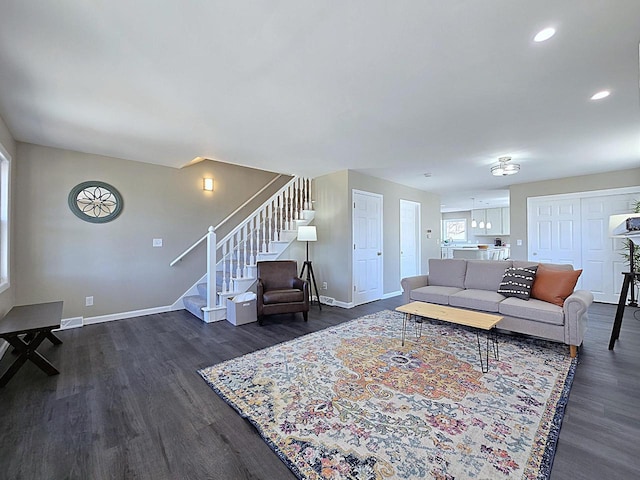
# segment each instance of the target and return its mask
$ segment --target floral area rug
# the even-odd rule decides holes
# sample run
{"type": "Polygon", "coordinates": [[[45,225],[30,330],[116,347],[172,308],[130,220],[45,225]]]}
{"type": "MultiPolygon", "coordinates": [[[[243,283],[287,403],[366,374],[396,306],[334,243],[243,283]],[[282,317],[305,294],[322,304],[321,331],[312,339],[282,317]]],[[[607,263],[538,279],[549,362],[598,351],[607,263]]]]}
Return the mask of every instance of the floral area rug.
{"type": "MultiPolygon", "coordinates": [[[[558,435],[576,364],[565,345],[499,334],[499,361],[492,357],[488,374],[481,373],[475,330],[435,321],[423,323],[421,338],[413,337],[413,325],[405,346],[401,347],[402,313],[383,311],[203,369],[198,372],[222,398],[255,426],[269,445],[300,479],[515,479],[536,479],[549,477],[558,435]]],[[[485,333],[481,331],[481,344],[485,349],[485,333]]]]}

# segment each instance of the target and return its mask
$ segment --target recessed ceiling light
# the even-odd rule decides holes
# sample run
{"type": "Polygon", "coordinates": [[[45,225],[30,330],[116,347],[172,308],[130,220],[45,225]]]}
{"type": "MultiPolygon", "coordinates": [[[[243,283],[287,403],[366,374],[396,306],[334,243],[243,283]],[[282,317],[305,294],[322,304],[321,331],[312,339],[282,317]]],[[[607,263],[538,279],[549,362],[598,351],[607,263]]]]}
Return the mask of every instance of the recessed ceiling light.
{"type": "Polygon", "coordinates": [[[432,173],[431,172],[427,172],[423,174],[424,176],[424,177],[428,178],[432,176],[432,173]]]}
{"type": "Polygon", "coordinates": [[[543,42],[551,38],[556,32],[555,28],[549,27],[542,30],[535,35],[534,40],[536,42],[543,42]]]}
{"type": "Polygon", "coordinates": [[[599,100],[607,97],[610,95],[610,91],[606,90],[605,90],[595,93],[591,98],[591,100],[599,100]]]}

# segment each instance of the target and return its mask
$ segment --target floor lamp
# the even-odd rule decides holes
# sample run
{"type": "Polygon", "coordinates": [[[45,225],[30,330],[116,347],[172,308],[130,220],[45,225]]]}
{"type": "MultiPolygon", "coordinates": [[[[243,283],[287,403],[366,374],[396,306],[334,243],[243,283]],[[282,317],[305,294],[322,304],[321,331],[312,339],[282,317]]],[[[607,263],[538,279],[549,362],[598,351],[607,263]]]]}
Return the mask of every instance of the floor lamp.
{"type": "Polygon", "coordinates": [[[320,298],[313,270],[312,263],[309,259],[309,242],[313,242],[317,241],[317,234],[315,226],[298,226],[297,241],[306,241],[306,260],[304,263],[300,276],[301,278],[305,278],[309,286],[310,300],[310,304],[313,305],[313,294],[312,285],[315,290],[316,296],[320,310],[321,310],[320,298]],[[305,276],[305,271],[306,273],[306,279],[305,276]]]}

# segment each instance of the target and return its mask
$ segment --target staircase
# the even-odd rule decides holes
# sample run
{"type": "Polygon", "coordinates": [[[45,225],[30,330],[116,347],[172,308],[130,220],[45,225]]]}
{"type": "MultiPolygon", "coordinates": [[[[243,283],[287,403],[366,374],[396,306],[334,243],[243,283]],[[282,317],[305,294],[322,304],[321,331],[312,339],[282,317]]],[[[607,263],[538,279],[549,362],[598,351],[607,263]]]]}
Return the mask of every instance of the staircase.
{"type": "Polygon", "coordinates": [[[175,308],[180,308],[180,304],[195,316],[206,322],[218,321],[226,318],[226,299],[249,290],[256,283],[257,261],[277,260],[296,238],[298,225],[308,225],[314,219],[314,213],[311,208],[310,179],[295,177],[290,181],[237,226],[221,240],[217,241],[215,232],[226,220],[215,227],[210,227],[207,233],[169,265],[174,266],[203,241],[207,240],[207,273],[173,304],[175,308]]]}

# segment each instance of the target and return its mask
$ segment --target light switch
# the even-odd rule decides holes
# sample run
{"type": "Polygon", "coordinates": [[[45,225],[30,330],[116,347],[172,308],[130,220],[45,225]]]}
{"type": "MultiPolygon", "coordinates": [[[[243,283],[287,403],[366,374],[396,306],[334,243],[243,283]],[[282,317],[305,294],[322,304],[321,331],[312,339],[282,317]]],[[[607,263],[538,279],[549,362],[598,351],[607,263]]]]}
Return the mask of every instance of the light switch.
{"type": "Polygon", "coordinates": [[[163,239],[161,238],[154,238],[153,241],[153,247],[162,247],[163,245],[163,239]]]}
{"type": "Polygon", "coordinates": [[[516,243],[518,247],[519,246],[522,246],[522,241],[521,239],[517,239],[516,243]]]}

